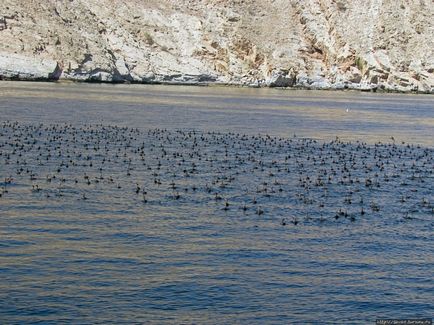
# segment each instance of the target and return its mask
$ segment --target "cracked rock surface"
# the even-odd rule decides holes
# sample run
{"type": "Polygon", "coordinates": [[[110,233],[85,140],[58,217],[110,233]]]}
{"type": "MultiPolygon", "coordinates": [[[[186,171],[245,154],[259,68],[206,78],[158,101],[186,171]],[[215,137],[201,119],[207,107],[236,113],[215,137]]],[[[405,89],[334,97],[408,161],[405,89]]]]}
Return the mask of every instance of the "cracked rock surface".
{"type": "Polygon", "coordinates": [[[301,87],[319,89],[347,89],[434,92],[434,2],[429,0],[367,0],[362,2],[354,0],[189,0],[129,0],[125,1],[105,0],[72,0],[68,1],[42,0],[2,0],[0,6],[0,78],[31,80],[70,80],[124,82],[202,84],[218,83],[236,85],[282,87],[301,87]]]}

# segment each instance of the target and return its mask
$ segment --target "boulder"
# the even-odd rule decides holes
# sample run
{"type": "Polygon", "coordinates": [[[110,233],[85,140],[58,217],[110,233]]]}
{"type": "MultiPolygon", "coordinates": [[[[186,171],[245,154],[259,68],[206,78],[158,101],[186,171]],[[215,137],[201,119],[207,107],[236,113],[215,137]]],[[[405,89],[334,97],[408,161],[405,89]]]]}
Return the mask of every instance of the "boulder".
{"type": "Polygon", "coordinates": [[[8,79],[29,80],[57,80],[60,76],[62,72],[61,65],[57,62],[53,60],[37,57],[33,57],[17,54],[0,52],[0,78],[8,79]]]}
{"type": "Polygon", "coordinates": [[[295,74],[291,73],[291,72],[279,70],[280,71],[274,71],[272,72],[270,77],[266,80],[266,84],[270,87],[293,87],[296,81],[296,77],[295,74]]]}

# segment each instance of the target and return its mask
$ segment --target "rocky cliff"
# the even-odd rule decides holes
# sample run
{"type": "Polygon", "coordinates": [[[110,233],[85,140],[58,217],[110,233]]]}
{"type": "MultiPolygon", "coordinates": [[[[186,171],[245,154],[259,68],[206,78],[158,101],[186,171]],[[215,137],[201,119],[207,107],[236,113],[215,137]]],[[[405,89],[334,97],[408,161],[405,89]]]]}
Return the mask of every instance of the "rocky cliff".
{"type": "Polygon", "coordinates": [[[299,87],[326,89],[373,89],[403,91],[434,92],[434,2],[429,0],[182,0],[1,0],[0,7],[0,79],[54,79],[157,83],[214,83],[256,86],[299,87]]]}

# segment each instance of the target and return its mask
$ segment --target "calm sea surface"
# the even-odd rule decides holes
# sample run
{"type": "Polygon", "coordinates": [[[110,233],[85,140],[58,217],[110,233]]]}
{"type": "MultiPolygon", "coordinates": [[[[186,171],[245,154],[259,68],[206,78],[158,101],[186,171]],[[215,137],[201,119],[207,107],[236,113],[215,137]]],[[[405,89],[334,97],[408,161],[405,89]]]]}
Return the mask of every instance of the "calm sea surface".
{"type": "Polygon", "coordinates": [[[0,82],[0,324],[54,323],[241,324],[374,323],[376,318],[432,318],[434,313],[434,96],[343,92],[287,91],[267,89],[217,88],[165,86],[30,83],[0,82]]]}

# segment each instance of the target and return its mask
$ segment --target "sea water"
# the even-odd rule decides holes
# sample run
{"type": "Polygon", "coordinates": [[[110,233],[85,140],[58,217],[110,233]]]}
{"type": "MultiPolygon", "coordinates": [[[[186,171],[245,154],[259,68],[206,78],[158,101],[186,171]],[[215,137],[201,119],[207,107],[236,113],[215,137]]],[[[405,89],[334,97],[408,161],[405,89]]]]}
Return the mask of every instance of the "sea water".
{"type": "Polygon", "coordinates": [[[434,108],[432,96],[414,95],[202,87],[1,82],[0,90],[0,322],[5,323],[113,323],[198,324],[367,323],[379,318],[430,318],[434,309],[434,209],[434,108]]]}

